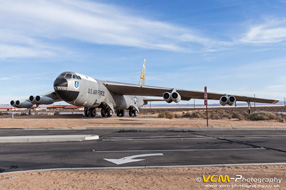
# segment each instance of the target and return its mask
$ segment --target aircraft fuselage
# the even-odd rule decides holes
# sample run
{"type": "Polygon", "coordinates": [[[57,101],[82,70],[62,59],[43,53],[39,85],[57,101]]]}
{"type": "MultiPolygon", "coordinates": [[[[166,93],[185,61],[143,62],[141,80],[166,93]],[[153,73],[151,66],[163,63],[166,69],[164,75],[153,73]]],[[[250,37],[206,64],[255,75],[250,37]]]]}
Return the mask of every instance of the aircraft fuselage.
{"type": "Polygon", "coordinates": [[[95,79],[95,78],[80,74],[71,72],[64,72],[58,76],[54,82],[54,89],[57,95],[64,101],[70,104],[78,106],[82,106],[88,108],[97,108],[99,107],[112,110],[112,111],[119,110],[133,109],[138,111],[138,108],[144,105],[143,96],[130,96],[126,95],[116,94],[110,91],[104,86],[102,81],[95,79]]]}

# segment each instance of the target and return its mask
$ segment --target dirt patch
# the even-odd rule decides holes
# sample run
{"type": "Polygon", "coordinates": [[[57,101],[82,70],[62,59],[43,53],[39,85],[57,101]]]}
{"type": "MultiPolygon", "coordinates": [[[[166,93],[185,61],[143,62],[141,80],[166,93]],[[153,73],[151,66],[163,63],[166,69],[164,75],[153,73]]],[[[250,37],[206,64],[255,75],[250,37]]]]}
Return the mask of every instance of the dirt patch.
{"type": "MultiPolygon", "coordinates": [[[[230,167],[213,167],[191,168],[175,168],[153,169],[141,169],[119,170],[99,170],[77,171],[59,171],[39,172],[11,174],[1,174],[0,179],[1,189],[19,189],[23,190],[54,189],[98,189],[96,190],[105,189],[160,189],[164,190],[169,189],[286,189],[286,166],[234,166],[230,167]],[[203,174],[206,180],[209,175],[222,175],[224,178],[226,174],[231,178],[238,178],[243,177],[246,181],[238,180],[231,180],[224,183],[221,181],[217,183],[208,182],[203,182],[203,174]],[[278,179],[274,182],[268,183],[265,180],[259,184],[259,179],[268,179],[278,179]],[[283,179],[280,183],[277,180],[283,179]]],[[[217,176],[214,176],[213,181],[219,180],[217,176]]]]}
{"type": "MultiPolygon", "coordinates": [[[[14,120],[10,119],[1,119],[0,128],[36,128],[59,127],[118,127],[122,128],[127,127],[164,127],[168,128],[175,127],[206,127],[206,120],[201,118],[176,118],[163,120],[155,119],[157,116],[153,116],[147,117],[145,114],[144,117],[140,117],[136,119],[127,117],[126,118],[134,120],[122,120],[122,118],[115,117],[102,119],[98,117],[90,119],[82,118],[75,118],[72,116],[65,116],[62,118],[58,116],[43,116],[36,119],[32,117],[23,119],[23,117],[16,117],[14,120]],[[140,120],[140,118],[152,118],[155,120],[140,120]]],[[[258,121],[253,121],[234,119],[225,119],[220,120],[210,119],[209,122],[209,127],[239,127],[243,128],[248,127],[269,127],[273,128],[280,127],[286,127],[286,123],[274,120],[258,121]]]]}

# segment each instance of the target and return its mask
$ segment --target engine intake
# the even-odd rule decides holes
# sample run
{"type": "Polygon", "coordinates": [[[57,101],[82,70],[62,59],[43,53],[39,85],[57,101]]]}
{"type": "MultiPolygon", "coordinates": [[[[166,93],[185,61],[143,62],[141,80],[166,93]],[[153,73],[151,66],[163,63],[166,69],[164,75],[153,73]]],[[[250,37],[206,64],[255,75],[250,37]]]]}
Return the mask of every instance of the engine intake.
{"type": "Polygon", "coordinates": [[[172,101],[173,101],[177,103],[180,102],[181,98],[181,97],[178,92],[174,91],[174,93],[173,91],[171,95],[172,101]]]}
{"type": "Polygon", "coordinates": [[[224,106],[227,104],[228,100],[228,96],[222,96],[220,99],[220,103],[223,107],[224,106]]]}
{"type": "Polygon", "coordinates": [[[234,96],[229,96],[228,100],[228,104],[231,105],[233,105],[235,103],[236,99],[234,96]]]}
{"type": "Polygon", "coordinates": [[[13,100],[11,100],[10,103],[11,106],[14,106],[15,105],[15,101],[13,100]]]}
{"type": "Polygon", "coordinates": [[[171,103],[173,101],[171,95],[171,93],[167,92],[166,91],[163,95],[163,99],[168,103],[171,103]]]}

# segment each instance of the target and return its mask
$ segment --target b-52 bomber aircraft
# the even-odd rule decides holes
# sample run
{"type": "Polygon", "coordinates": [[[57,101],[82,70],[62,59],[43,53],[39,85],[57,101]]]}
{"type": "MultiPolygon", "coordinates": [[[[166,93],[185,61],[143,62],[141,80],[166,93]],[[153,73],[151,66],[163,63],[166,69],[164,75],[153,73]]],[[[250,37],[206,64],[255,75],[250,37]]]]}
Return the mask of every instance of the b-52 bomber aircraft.
{"type": "MultiPolygon", "coordinates": [[[[161,101],[166,101],[167,103],[184,101],[188,101],[191,99],[204,99],[204,92],[177,89],[173,88],[169,88],[149,86],[145,86],[145,66],[146,60],[144,60],[143,67],[138,85],[114,82],[104,81],[99,80],[92,77],[72,72],[63,72],[54,80],[54,91],[43,95],[31,96],[25,100],[13,100],[9,103],[16,108],[30,108],[34,105],[49,104],[60,101],[64,101],[70,104],[84,107],[84,113],[86,117],[95,117],[96,113],[96,108],[101,108],[101,113],[102,117],[111,117],[115,113],[120,117],[124,117],[125,110],[129,110],[129,117],[136,117],[140,107],[147,104],[148,101],[156,101],[156,99],[145,98],[145,96],[149,96],[162,97],[161,101]]],[[[208,93],[208,99],[213,100],[219,100],[221,105],[232,105],[237,101],[246,101],[250,106],[250,102],[269,103],[274,104],[278,102],[278,100],[267,99],[214,93],[208,93]]]]}

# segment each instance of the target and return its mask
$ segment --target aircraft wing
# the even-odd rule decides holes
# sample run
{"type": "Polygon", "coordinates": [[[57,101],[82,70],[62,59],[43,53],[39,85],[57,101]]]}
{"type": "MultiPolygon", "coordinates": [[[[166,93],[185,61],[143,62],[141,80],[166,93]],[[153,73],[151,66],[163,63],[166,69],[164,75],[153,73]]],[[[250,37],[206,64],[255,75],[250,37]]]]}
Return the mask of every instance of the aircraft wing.
{"type": "MultiPolygon", "coordinates": [[[[123,83],[111,82],[105,81],[107,82],[103,82],[107,89],[114,93],[118,94],[127,95],[148,96],[154,96],[163,97],[164,92],[172,92],[175,88],[169,88],[150,86],[143,86],[132,84],[123,83]]],[[[222,96],[226,95],[235,97],[237,101],[255,102],[262,103],[268,103],[275,104],[279,101],[278,100],[268,99],[256,98],[254,97],[240,96],[229,94],[208,93],[208,99],[211,100],[219,100],[222,96]]],[[[179,89],[175,89],[180,95],[182,100],[199,99],[204,99],[204,92],[200,91],[183,90],[179,89]]]]}
{"type": "Polygon", "coordinates": [[[40,96],[45,96],[53,99],[54,102],[62,101],[62,99],[58,97],[58,95],[54,92],[50,92],[42,95],[40,96]]]}

